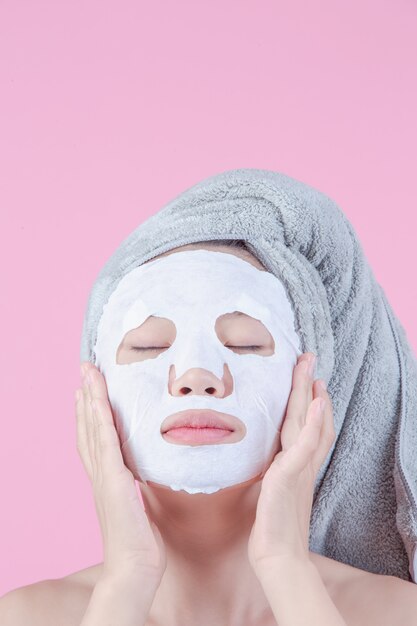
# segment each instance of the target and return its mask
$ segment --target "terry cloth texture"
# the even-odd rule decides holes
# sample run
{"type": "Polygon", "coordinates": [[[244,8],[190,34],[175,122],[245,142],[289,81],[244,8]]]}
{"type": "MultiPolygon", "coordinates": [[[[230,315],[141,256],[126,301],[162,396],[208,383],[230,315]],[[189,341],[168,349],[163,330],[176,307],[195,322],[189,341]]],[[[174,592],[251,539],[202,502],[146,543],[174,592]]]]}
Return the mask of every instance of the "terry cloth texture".
{"type": "Polygon", "coordinates": [[[325,378],[333,405],[336,439],[317,476],[311,518],[310,549],[314,552],[371,572],[417,581],[417,363],[404,330],[375,278],[352,226],[336,203],[323,193],[284,174],[267,170],[246,168],[222,172],[196,184],[179,195],[140,225],[120,244],[99,273],[91,289],[84,318],[81,345],[81,361],[94,361],[93,349],[99,320],[105,304],[122,277],[130,270],[161,253],[183,244],[213,239],[243,239],[265,267],[282,281],[292,304],[303,352],[312,351],[317,355],[316,378],[325,378]]]}

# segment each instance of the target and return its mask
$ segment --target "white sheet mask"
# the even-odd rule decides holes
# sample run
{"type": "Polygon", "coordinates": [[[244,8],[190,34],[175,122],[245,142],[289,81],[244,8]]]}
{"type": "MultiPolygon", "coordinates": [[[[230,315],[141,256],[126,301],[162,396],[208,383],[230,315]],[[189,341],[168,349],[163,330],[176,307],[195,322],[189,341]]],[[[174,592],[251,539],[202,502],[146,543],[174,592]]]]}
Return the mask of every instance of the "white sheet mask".
{"type": "Polygon", "coordinates": [[[209,494],[263,475],[268,468],[277,450],[280,429],[291,389],[293,370],[301,351],[299,338],[294,327],[294,315],[282,283],[271,273],[260,270],[232,253],[199,249],[175,252],[137,267],[122,278],[104,308],[99,324],[95,350],[97,366],[104,375],[126,466],[138,480],[155,482],[175,490],[209,494]],[[242,421],[246,429],[244,437],[234,443],[182,444],[165,441],[161,433],[161,424],[171,414],[190,409],[207,409],[233,415],[242,421]],[[216,321],[223,314],[239,311],[261,321],[272,336],[275,345],[273,354],[266,356],[254,353],[238,353],[223,344],[214,330],[216,321]],[[176,334],[173,343],[156,357],[129,363],[116,363],[117,351],[126,333],[140,326],[150,315],[166,318],[175,324],[176,334]],[[170,366],[175,365],[175,381],[194,368],[201,368],[211,373],[214,387],[224,376],[224,363],[229,368],[233,384],[232,389],[218,397],[207,393],[170,394],[168,385],[170,366]]]}

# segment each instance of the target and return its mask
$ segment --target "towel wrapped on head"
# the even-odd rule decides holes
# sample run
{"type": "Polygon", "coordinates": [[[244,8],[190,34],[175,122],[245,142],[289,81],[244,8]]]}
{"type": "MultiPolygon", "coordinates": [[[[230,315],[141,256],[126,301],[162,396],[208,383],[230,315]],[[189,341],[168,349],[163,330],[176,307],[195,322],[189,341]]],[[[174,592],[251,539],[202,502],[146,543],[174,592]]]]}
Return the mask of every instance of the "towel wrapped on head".
{"type": "Polygon", "coordinates": [[[94,363],[94,348],[98,324],[104,305],[122,277],[135,267],[163,252],[188,243],[210,240],[241,239],[266,268],[282,281],[292,304],[303,352],[312,351],[317,355],[316,378],[325,378],[333,405],[336,439],[318,474],[315,486],[310,529],[310,550],[361,569],[417,582],[417,363],[404,330],[375,278],[352,226],[336,203],[321,192],[282,173],[247,168],[227,171],[210,177],[189,188],[140,225],[120,244],[99,273],[90,293],[84,319],[81,343],[81,361],[89,360],[94,363]]]}

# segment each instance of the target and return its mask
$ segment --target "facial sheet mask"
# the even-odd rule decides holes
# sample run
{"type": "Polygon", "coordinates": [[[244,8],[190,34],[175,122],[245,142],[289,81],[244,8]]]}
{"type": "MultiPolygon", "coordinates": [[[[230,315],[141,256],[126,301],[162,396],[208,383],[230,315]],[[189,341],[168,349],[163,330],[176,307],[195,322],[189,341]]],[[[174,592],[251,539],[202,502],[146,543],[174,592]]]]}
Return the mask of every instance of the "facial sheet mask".
{"type": "Polygon", "coordinates": [[[277,450],[280,430],[292,385],[293,370],[301,350],[299,338],[295,330],[293,311],[281,281],[271,273],[260,270],[234,254],[200,249],[176,252],[137,267],[123,277],[105,305],[99,324],[95,349],[96,365],[104,376],[125,463],[137,479],[156,483],[189,493],[213,493],[221,489],[247,481],[266,472],[277,450]],[[247,432],[243,438],[233,443],[186,444],[166,442],[160,431],[162,423],[169,415],[190,409],[206,409],[234,415],[244,423],[247,432]],[[214,330],[218,316],[239,311],[261,321],[272,336],[275,345],[273,354],[267,356],[249,352],[239,353],[224,345],[214,330]],[[126,333],[140,326],[150,316],[166,318],[175,324],[176,336],[171,345],[155,357],[132,363],[116,363],[116,353],[126,333]],[[175,365],[175,381],[193,368],[203,368],[222,381],[225,363],[228,367],[234,383],[230,394],[217,397],[205,392],[182,395],[169,393],[168,384],[170,366],[175,365]]]}

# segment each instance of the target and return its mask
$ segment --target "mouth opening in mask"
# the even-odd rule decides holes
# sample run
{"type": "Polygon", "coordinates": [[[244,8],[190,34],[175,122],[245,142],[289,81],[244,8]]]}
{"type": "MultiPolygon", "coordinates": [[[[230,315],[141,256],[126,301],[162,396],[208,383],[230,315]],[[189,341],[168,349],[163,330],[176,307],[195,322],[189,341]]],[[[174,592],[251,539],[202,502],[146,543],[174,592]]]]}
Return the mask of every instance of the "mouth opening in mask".
{"type": "Polygon", "coordinates": [[[234,416],[216,411],[191,409],[191,410],[177,412],[169,416],[164,421],[161,426],[161,433],[165,440],[174,443],[187,443],[190,445],[197,445],[215,443],[219,442],[226,443],[234,443],[241,440],[246,435],[246,428],[243,422],[234,416]]]}

